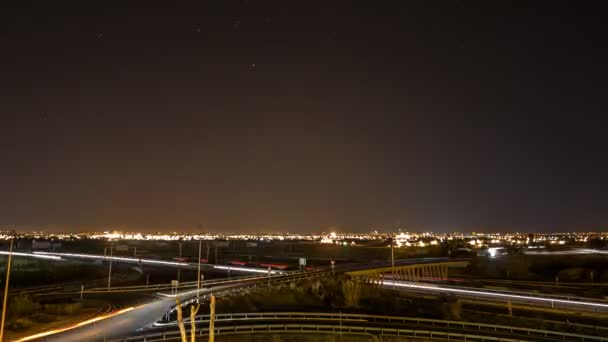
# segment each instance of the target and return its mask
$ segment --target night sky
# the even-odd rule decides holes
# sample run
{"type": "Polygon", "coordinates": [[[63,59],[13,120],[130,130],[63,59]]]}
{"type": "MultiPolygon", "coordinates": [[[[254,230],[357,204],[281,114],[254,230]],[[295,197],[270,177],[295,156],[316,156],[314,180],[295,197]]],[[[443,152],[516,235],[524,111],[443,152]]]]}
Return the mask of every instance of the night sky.
{"type": "Polygon", "coordinates": [[[215,1],[199,1],[192,8],[179,1],[156,7],[148,2],[124,2],[120,5],[82,1],[63,6],[57,1],[19,1],[0,9],[0,229],[72,231],[95,229],[243,232],[274,231],[306,232],[392,230],[398,226],[417,231],[606,231],[608,220],[608,161],[606,113],[608,44],[603,32],[606,13],[598,9],[576,7],[579,2],[479,1],[215,1]]]}

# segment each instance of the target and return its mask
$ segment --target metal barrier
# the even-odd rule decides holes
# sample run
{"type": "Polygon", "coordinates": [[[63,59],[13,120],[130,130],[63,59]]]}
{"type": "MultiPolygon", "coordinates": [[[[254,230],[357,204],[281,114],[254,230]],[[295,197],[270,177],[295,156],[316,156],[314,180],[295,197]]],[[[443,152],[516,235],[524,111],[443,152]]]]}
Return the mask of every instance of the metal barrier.
{"type": "MultiPolygon", "coordinates": [[[[295,272],[286,272],[282,274],[274,274],[269,276],[265,275],[244,276],[238,277],[224,278],[209,280],[201,282],[201,287],[209,287],[215,285],[237,283],[245,281],[269,281],[276,283],[277,279],[286,281],[290,281],[323,275],[327,274],[327,271],[308,272],[293,271],[295,272]]],[[[125,286],[108,288],[106,287],[94,288],[82,291],[85,294],[100,294],[109,293],[132,292],[161,291],[170,290],[174,288],[171,284],[165,283],[164,284],[142,285],[125,286]]],[[[180,283],[177,289],[196,288],[198,283],[195,281],[180,283]]],[[[77,294],[81,291],[74,291],[72,292],[66,292],[48,293],[54,295],[77,294]]]]}
{"type": "MultiPolygon", "coordinates": [[[[367,329],[371,331],[375,329],[382,329],[382,331],[397,331],[397,335],[402,330],[408,331],[412,329],[394,328],[394,324],[415,325],[425,329],[431,328],[440,329],[456,329],[485,332],[491,334],[510,334],[534,338],[547,338],[558,339],[562,341],[608,341],[608,337],[585,335],[537,329],[480,323],[407,317],[372,315],[362,314],[283,312],[271,312],[267,313],[248,313],[216,314],[216,324],[232,322],[265,321],[279,320],[286,321],[290,320],[307,321],[332,321],[335,325],[322,325],[328,327],[338,328],[337,322],[347,322],[353,330],[367,329]],[[354,322],[380,324],[390,324],[390,327],[382,328],[375,326],[368,326],[354,325],[354,322]]],[[[238,332],[241,326],[220,327],[216,328],[218,334],[222,331],[233,331],[238,332]]],[[[198,315],[196,323],[207,323],[210,315],[198,315]]],[[[140,341],[136,338],[149,338],[157,334],[153,334],[129,338],[124,341],[140,341]]],[[[255,325],[256,329],[261,326],[294,326],[289,324],[270,324],[266,325],[255,325]]],[[[157,323],[156,326],[165,327],[177,326],[175,322],[161,324],[157,323]]],[[[439,331],[433,331],[433,334],[439,334],[439,331]]],[[[200,329],[205,330],[203,325],[200,329]]],[[[345,326],[341,325],[344,330],[345,326]]]]}
{"type": "MultiPolygon", "coordinates": [[[[329,271],[317,271],[315,272],[297,272],[280,275],[262,277],[258,277],[258,279],[251,279],[246,285],[235,288],[231,288],[220,290],[214,292],[216,295],[225,293],[250,287],[263,287],[285,283],[288,283],[300,280],[316,278],[331,274],[329,271]]],[[[196,290],[193,290],[186,293],[177,294],[181,297],[182,305],[187,305],[193,302],[197,299],[196,290]]],[[[234,282],[229,281],[221,282],[223,286],[234,282]]],[[[169,311],[170,314],[175,311],[175,305],[169,311]]],[[[239,283],[247,279],[236,281],[233,283],[239,283]]]]}
{"type": "MultiPolygon", "coordinates": [[[[510,342],[527,342],[532,340],[518,339],[481,335],[425,330],[352,326],[344,325],[339,327],[334,325],[294,324],[268,324],[266,325],[243,325],[228,327],[223,327],[215,328],[215,335],[240,334],[263,333],[313,333],[350,334],[411,337],[422,338],[433,340],[487,341],[510,342]]],[[[120,342],[147,342],[173,340],[180,339],[180,335],[179,331],[164,333],[158,333],[115,340],[111,341],[120,342]]],[[[209,329],[200,329],[198,335],[203,336],[208,334],[209,329]]]]}

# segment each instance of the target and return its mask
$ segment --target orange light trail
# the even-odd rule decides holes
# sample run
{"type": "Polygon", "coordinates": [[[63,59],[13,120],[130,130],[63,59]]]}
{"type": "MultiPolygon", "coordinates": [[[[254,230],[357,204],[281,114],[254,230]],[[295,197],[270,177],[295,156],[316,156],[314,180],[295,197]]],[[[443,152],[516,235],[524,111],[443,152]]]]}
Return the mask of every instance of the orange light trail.
{"type": "Polygon", "coordinates": [[[95,317],[63,328],[55,329],[28,336],[17,340],[15,342],[31,341],[37,339],[51,335],[64,332],[70,330],[86,325],[106,319],[110,318],[115,316],[135,309],[135,307],[129,307],[111,313],[95,317]]]}

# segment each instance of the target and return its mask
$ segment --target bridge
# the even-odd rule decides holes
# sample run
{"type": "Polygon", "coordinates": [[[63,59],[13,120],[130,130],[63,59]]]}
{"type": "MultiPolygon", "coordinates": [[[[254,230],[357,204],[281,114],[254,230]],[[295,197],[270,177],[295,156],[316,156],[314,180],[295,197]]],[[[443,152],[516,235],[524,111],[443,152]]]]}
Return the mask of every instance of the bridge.
{"type": "Polygon", "coordinates": [[[419,281],[423,279],[447,280],[449,267],[465,267],[469,264],[469,260],[459,260],[457,261],[452,261],[432,262],[416,264],[402,265],[397,265],[394,267],[382,267],[346,272],[347,275],[357,278],[362,277],[375,280],[382,280],[386,274],[391,274],[396,280],[419,281]],[[394,269],[394,275],[392,274],[394,269]]]}

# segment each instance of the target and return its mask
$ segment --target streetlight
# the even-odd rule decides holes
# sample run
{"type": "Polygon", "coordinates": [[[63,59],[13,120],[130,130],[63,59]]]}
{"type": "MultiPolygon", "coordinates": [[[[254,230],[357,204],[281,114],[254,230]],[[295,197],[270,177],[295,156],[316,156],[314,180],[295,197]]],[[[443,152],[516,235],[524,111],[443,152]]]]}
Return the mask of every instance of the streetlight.
{"type": "Polygon", "coordinates": [[[391,242],[391,269],[392,275],[393,289],[395,289],[395,270],[394,251],[394,233],[390,240],[391,242]]]}
{"type": "Polygon", "coordinates": [[[201,276],[201,254],[202,242],[203,241],[199,240],[198,263],[197,280],[197,303],[199,302],[200,296],[201,276]]]}
{"type": "Polygon", "coordinates": [[[0,342],[4,341],[3,340],[4,325],[5,321],[6,313],[6,309],[8,293],[10,274],[11,263],[12,257],[13,239],[11,239],[10,242],[8,259],[7,264],[7,269],[5,285],[3,302],[1,322],[0,325],[0,342]]]}
{"type": "Polygon", "coordinates": [[[110,254],[109,265],[108,282],[108,289],[110,289],[111,285],[112,264],[113,247],[113,243],[112,241],[110,248],[110,254]]]}
{"type": "MultiPolygon", "coordinates": [[[[182,256],[182,241],[178,242],[179,253],[178,262],[182,262],[181,258],[182,256]]],[[[179,283],[180,279],[181,268],[178,267],[177,275],[177,279],[179,283]]]]}

